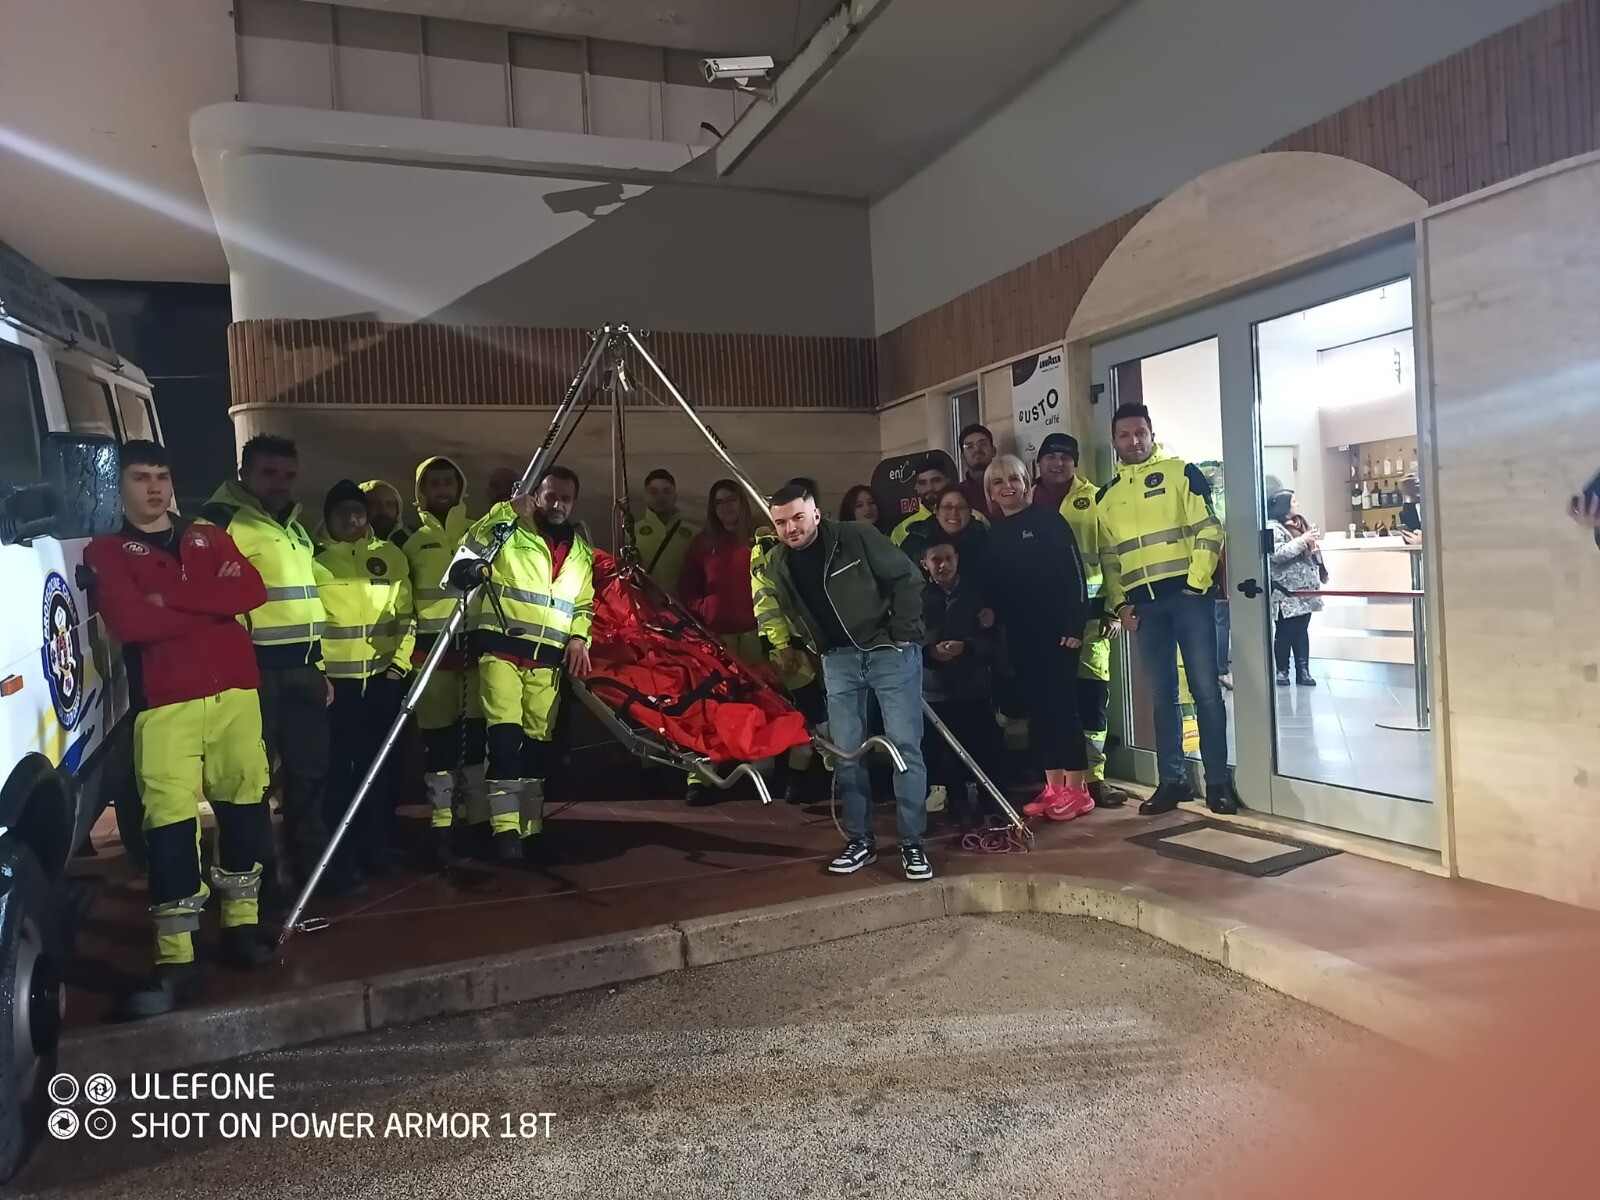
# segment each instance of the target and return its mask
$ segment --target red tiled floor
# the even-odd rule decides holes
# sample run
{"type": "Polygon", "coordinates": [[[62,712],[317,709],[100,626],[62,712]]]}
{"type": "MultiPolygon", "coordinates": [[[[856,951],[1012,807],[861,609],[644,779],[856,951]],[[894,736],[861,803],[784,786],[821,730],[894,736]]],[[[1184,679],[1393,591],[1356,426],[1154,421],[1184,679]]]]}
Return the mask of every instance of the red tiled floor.
{"type": "MultiPolygon", "coordinates": [[[[328,929],[292,937],[275,965],[248,977],[218,971],[212,995],[218,1001],[395,971],[700,916],[898,882],[898,864],[892,853],[854,877],[831,878],[820,867],[840,841],[826,809],[799,809],[734,798],[707,809],[688,809],[676,800],[629,800],[611,771],[587,774],[586,786],[609,788],[604,794],[557,811],[552,822],[566,852],[562,865],[530,872],[466,864],[453,881],[401,871],[350,902],[313,902],[307,913],[329,918],[328,929]]],[[[1155,825],[1194,820],[1185,812],[1152,821],[1127,809],[1042,828],[1031,854],[972,855],[935,843],[935,867],[946,872],[1060,872],[1141,884],[1453,995],[1473,991],[1560,939],[1600,936],[1600,916],[1536,898],[1345,855],[1314,862],[1279,877],[1258,879],[1168,859],[1124,840],[1155,825]]],[[[142,888],[116,844],[114,828],[102,826],[99,857],[80,861],[79,870],[104,876],[107,882],[79,937],[82,962],[69,1000],[72,1025],[103,1020],[112,993],[147,964],[148,938],[142,888]]],[[[892,806],[879,813],[880,842],[893,846],[892,806]]]]}

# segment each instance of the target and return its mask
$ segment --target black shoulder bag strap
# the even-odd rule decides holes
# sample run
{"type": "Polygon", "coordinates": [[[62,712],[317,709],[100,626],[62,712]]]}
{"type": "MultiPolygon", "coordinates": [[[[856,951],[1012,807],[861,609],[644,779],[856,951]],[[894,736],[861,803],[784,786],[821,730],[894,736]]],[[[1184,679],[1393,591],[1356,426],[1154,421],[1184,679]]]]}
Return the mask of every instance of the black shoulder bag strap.
{"type": "Polygon", "coordinates": [[[655,569],[671,540],[681,526],[682,518],[680,517],[674,521],[670,527],[665,531],[661,544],[645,569],[646,573],[652,575],[655,569]]]}

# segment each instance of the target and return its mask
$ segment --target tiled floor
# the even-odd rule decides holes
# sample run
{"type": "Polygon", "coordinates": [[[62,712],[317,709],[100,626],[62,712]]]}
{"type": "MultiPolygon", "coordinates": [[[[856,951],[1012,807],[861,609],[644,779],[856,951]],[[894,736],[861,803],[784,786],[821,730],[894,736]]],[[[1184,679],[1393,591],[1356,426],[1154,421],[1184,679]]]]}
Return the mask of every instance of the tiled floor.
{"type": "MultiPolygon", "coordinates": [[[[598,765],[581,773],[588,798],[558,812],[551,823],[567,853],[561,866],[535,871],[466,866],[449,882],[437,876],[400,872],[357,900],[313,904],[309,912],[330,918],[328,929],[291,938],[277,963],[252,976],[217,974],[212,998],[222,1000],[377,974],[694,917],[899,882],[898,864],[891,854],[853,877],[828,877],[821,868],[840,840],[826,806],[798,809],[734,798],[714,807],[690,810],[674,799],[629,799],[630,768],[598,765]]],[[[936,869],[946,872],[1051,871],[1140,883],[1399,975],[1428,979],[1451,991],[1499,978],[1533,948],[1550,948],[1551,940],[1600,933],[1594,914],[1492,887],[1443,879],[1348,855],[1321,860],[1276,878],[1257,879],[1167,859],[1124,840],[1157,824],[1193,821],[1191,813],[1145,820],[1128,808],[1040,829],[1032,853],[990,856],[964,854],[936,839],[932,847],[936,869]]],[[[142,884],[103,825],[97,840],[99,857],[78,860],[75,871],[102,876],[104,884],[79,936],[82,959],[73,972],[69,1021],[77,1026],[101,1021],[113,995],[147,966],[149,935],[142,884]]],[[[881,841],[892,845],[892,809],[880,812],[881,841]]]]}
{"type": "MultiPolygon", "coordinates": [[[[1312,659],[1312,674],[1319,684],[1313,688],[1273,686],[1279,775],[1425,802],[1434,800],[1434,733],[1384,729],[1383,724],[1416,724],[1414,677],[1409,667],[1312,659]]],[[[1238,741],[1236,732],[1235,691],[1225,691],[1231,761],[1236,764],[1238,741]]],[[[1243,685],[1242,677],[1234,676],[1235,687],[1243,685]]]]}

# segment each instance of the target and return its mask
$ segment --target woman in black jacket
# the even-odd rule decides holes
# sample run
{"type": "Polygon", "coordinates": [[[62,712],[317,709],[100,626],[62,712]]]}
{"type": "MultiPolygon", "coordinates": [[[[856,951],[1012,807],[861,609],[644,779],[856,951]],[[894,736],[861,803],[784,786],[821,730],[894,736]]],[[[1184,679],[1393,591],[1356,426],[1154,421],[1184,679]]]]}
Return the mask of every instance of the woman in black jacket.
{"type": "Polygon", "coordinates": [[[1084,565],[1071,527],[1056,509],[1031,506],[1032,486],[1027,469],[1018,457],[1007,455],[994,460],[985,473],[985,487],[992,511],[997,513],[988,537],[983,592],[1003,628],[1028,715],[1030,747],[1045,767],[1046,787],[1036,800],[1023,807],[1024,814],[1068,821],[1095,807],[1086,786],[1087,752],[1076,700],[1078,664],[1084,630],[1090,616],[1084,565]]]}

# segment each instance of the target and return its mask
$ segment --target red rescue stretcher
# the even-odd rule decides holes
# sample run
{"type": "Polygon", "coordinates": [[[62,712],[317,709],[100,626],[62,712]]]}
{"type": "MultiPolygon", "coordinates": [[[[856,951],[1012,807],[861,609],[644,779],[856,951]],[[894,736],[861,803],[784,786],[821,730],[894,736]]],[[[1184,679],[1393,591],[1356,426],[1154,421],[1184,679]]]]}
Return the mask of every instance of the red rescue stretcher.
{"type": "Polygon", "coordinates": [[[729,788],[741,775],[751,779],[764,804],[773,799],[755,763],[809,744],[830,755],[854,759],[874,744],[885,747],[902,771],[905,765],[890,743],[878,736],[850,755],[807,728],[804,717],[781,692],[772,673],[739,660],[689,612],[665,594],[637,567],[595,550],[595,607],[591,639],[591,671],[586,679],[571,681],[575,695],[631,753],[643,760],[693,772],[719,788],[729,788]]]}

